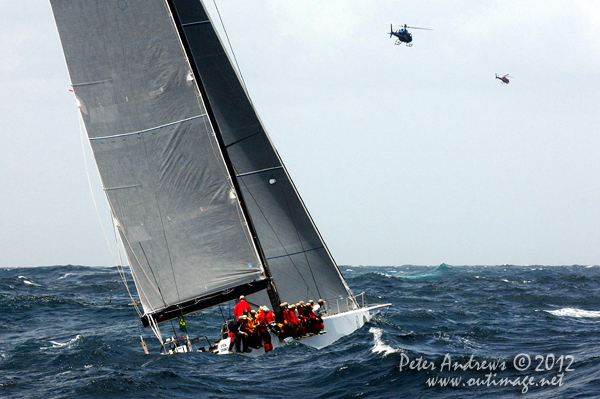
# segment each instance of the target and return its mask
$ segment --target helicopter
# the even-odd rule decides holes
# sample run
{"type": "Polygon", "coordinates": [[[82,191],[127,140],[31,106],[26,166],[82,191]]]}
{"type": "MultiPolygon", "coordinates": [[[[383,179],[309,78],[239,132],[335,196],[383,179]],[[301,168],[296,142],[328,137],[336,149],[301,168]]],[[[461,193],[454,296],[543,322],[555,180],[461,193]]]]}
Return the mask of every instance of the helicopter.
{"type": "Polygon", "coordinates": [[[432,30],[434,29],[424,28],[412,27],[405,25],[407,24],[402,25],[401,29],[394,31],[391,23],[390,28],[390,38],[394,35],[397,39],[394,45],[400,45],[401,43],[405,43],[407,47],[412,47],[412,34],[408,32],[407,28],[415,29],[428,30],[432,30]]]}
{"type": "Polygon", "coordinates": [[[509,84],[510,81],[509,81],[508,77],[513,78],[512,76],[509,76],[509,74],[502,76],[501,77],[496,74],[496,79],[502,80],[500,81],[505,84],[509,84]]]}

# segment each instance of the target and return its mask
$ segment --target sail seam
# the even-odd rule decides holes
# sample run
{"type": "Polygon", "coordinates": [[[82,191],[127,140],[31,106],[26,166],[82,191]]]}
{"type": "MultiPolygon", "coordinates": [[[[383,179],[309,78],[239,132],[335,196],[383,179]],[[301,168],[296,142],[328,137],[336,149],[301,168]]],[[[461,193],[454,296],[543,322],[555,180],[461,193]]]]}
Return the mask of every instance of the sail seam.
{"type": "Polygon", "coordinates": [[[119,134],[115,135],[90,138],[90,141],[95,140],[109,139],[113,138],[124,137],[134,135],[138,135],[152,131],[175,125],[196,119],[207,116],[207,114],[203,114],[177,121],[170,123],[142,130],[134,132],[119,134]]]}
{"type": "Polygon", "coordinates": [[[259,170],[245,173],[235,175],[237,176],[235,177],[242,177],[255,174],[262,173],[268,171],[280,169],[282,169],[282,166],[276,166],[278,167],[273,167],[259,170]]]}
{"type": "Polygon", "coordinates": [[[284,255],[267,258],[267,260],[277,259],[279,258],[288,257],[304,253],[321,249],[324,249],[324,246],[320,246],[315,248],[304,250],[297,252],[284,255]]]}

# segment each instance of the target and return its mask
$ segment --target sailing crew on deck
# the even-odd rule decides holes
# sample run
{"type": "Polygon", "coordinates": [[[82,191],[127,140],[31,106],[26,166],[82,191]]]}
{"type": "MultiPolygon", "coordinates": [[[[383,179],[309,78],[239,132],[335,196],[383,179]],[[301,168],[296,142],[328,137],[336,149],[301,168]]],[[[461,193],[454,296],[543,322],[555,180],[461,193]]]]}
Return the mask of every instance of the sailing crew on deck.
{"type": "Polygon", "coordinates": [[[290,325],[287,315],[288,311],[288,302],[284,302],[280,304],[280,307],[275,316],[275,321],[279,329],[278,337],[282,340],[287,337],[292,335],[293,326],[290,325]]]}
{"type": "MultiPolygon", "coordinates": [[[[318,322],[319,329],[315,327],[315,332],[316,334],[325,332],[322,317],[326,315],[325,305],[325,301],[323,299],[319,299],[317,305],[316,303],[313,307],[313,312],[315,315],[318,322]]],[[[309,303],[311,302],[310,300],[309,303]]]]}
{"type": "Polygon", "coordinates": [[[249,345],[251,338],[252,332],[248,325],[248,316],[242,314],[238,321],[240,324],[239,329],[238,336],[240,336],[243,344],[243,353],[250,353],[249,345]]]}
{"type": "Polygon", "coordinates": [[[281,302],[279,309],[276,314],[275,319],[276,323],[279,324],[284,324],[284,312],[287,307],[287,302],[283,302],[282,304],[281,302]]]}
{"type": "Polygon", "coordinates": [[[324,307],[326,302],[322,299],[318,299],[318,303],[314,304],[312,300],[308,302],[312,304],[313,304],[313,311],[316,316],[319,317],[326,315],[326,311],[324,307]]]}
{"type": "Polygon", "coordinates": [[[261,343],[262,339],[261,338],[256,330],[255,319],[255,311],[248,312],[247,310],[243,310],[243,316],[247,322],[247,328],[243,331],[247,333],[247,341],[248,347],[257,349],[261,347],[261,343]]]}
{"type": "MultiPolygon", "coordinates": [[[[234,319],[228,323],[228,329],[231,340],[230,346],[229,347],[229,351],[232,351],[234,344],[237,352],[242,352],[240,349],[240,344],[243,344],[243,351],[247,353],[251,351],[247,347],[247,334],[241,330],[242,324],[241,320],[234,319]]],[[[239,318],[244,317],[243,315],[239,318]]]]}
{"type": "Polygon", "coordinates": [[[296,305],[292,304],[287,307],[287,308],[284,312],[284,318],[287,323],[289,335],[287,336],[292,336],[297,337],[302,335],[301,330],[301,325],[300,320],[296,317],[295,310],[296,305]]]}
{"type": "Polygon", "coordinates": [[[241,295],[238,302],[234,308],[234,315],[235,315],[238,320],[242,314],[245,309],[249,312],[251,311],[250,305],[245,301],[245,296],[241,295]]]}
{"type": "Polygon", "coordinates": [[[318,334],[320,323],[313,311],[311,301],[303,306],[303,313],[306,319],[306,332],[310,334],[318,334]]]}
{"type": "Polygon", "coordinates": [[[304,308],[305,306],[303,301],[299,301],[296,305],[295,313],[297,318],[301,323],[301,335],[304,335],[310,331],[309,325],[309,321],[304,308]]]}
{"type": "Polygon", "coordinates": [[[258,314],[257,312],[256,321],[257,326],[256,330],[262,339],[264,343],[264,347],[265,353],[272,350],[273,346],[271,343],[271,339],[270,334],[268,330],[269,318],[274,319],[273,313],[265,306],[260,306],[258,314]],[[272,315],[269,317],[269,312],[272,315]]]}

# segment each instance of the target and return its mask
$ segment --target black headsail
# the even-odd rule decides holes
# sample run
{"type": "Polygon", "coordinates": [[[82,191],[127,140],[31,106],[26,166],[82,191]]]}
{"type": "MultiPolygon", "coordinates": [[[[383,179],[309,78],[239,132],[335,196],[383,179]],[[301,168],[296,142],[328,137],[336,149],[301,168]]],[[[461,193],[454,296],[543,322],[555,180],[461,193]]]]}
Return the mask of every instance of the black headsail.
{"type": "MultiPolygon", "coordinates": [[[[201,1],[197,0],[168,0],[189,53],[191,63],[205,95],[205,100],[209,105],[216,129],[220,133],[224,150],[234,169],[240,192],[265,255],[268,267],[276,283],[281,300],[293,303],[302,300],[322,298],[336,301],[340,311],[356,306],[349,289],[310,216],[251,103],[243,86],[201,1]]],[[[265,298],[255,296],[254,301],[260,304],[265,298]]]]}

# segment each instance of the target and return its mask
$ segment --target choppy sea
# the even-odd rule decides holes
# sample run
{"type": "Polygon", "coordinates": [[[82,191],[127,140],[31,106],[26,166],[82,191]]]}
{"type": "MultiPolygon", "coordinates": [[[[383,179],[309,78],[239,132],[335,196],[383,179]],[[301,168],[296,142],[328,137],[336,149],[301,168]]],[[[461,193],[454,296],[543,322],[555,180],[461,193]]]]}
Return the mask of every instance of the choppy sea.
{"type": "MultiPolygon", "coordinates": [[[[159,344],[148,329],[141,329],[116,267],[65,266],[0,269],[0,398],[418,398],[600,398],[600,266],[403,266],[393,267],[341,266],[342,271],[354,293],[366,292],[370,304],[391,302],[393,306],[377,315],[360,330],[319,351],[294,342],[257,358],[196,352],[171,356],[159,356],[159,344]],[[140,330],[152,354],[145,355],[140,344],[140,330]]],[[[230,312],[226,305],[187,316],[186,321],[191,336],[203,334],[217,340],[222,319],[221,311],[230,312]]]]}

